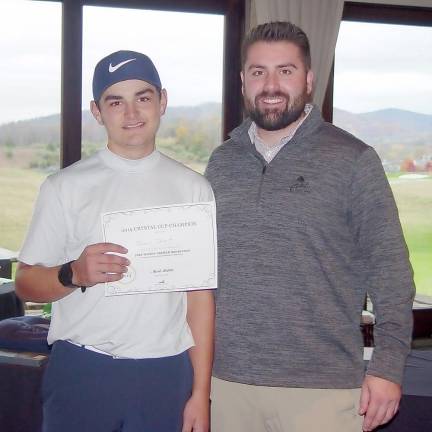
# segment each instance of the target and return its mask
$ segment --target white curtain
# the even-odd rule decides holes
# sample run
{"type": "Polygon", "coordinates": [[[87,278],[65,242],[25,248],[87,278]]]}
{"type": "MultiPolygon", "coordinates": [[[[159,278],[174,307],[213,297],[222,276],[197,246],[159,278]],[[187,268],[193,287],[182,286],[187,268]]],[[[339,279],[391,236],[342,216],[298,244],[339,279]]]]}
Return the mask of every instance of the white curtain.
{"type": "Polygon", "coordinates": [[[250,28],[263,23],[273,21],[290,21],[303,29],[309,38],[311,48],[312,66],[315,78],[314,83],[314,102],[321,108],[323,102],[334,55],[338,32],[343,10],[344,0],[250,0],[250,5],[245,9],[250,13],[247,22],[250,28]]]}

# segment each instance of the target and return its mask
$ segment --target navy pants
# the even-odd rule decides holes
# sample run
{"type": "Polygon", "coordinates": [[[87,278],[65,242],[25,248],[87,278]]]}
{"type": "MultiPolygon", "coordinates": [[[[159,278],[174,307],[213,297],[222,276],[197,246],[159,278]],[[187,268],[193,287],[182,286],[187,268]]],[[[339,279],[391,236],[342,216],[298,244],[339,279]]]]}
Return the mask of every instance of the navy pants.
{"type": "Polygon", "coordinates": [[[64,341],[57,341],[53,346],[49,363],[46,370],[42,389],[43,407],[43,432],[174,432],[181,431],[184,407],[191,394],[193,371],[188,352],[174,356],[162,358],[137,360],[127,359],[117,359],[87,350],[64,341]]]}

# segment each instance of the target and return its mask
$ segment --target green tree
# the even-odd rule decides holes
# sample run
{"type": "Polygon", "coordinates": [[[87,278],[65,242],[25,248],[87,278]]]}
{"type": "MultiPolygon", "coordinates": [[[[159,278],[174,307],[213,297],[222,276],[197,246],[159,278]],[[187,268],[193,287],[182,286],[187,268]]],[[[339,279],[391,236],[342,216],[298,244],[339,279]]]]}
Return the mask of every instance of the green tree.
{"type": "Polygon", "coordinates": [[[14,153],[16,146],[15,142],[10,138],[7,138],[4,144],[5,150],[4,149],[5,155],[8,159],[12,159],[14,155],[14,153]]]}

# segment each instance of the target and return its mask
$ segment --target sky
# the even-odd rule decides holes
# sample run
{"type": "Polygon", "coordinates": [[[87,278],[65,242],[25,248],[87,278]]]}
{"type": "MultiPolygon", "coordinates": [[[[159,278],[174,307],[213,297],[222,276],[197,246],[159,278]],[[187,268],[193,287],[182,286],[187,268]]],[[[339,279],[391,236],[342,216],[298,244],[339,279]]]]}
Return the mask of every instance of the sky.
{"type": "MultiPolygon", "coordinates": [[[[151,11],[85,6],[84,12],[83,59],[83,108],[87,110],[91,95],[91,80],[95,63],[105,55],[119,49],[137,50],[148,54],[157,65],[163,85],[168,91],[169,106],[194,105],[206,102],[222,102],[223,38],[224,17],[213,15],[151,11]]],[[[432,28],[410,27],[395,26],[346,22],[341,25],[336,54],[334,105],[352,112],[362,112],[391,107],[432,114],[432,28]]],[[[0,0],[0,15],[2,19],[0,30],[0,48],[2,55],[0,74],[0,93],[4,101],[0,106],[0,123],[54,114],[60,111],[60,66],[61,4],[54,2],[19,0],[0,0]]]]}
{"type": "Polygon", "coordinates": [[[432,115],[432,27],[422,27],[395,25],[346,22],[341,22],[336,50],[335,65],[334,105],[352,112],[363,112],[380,109],[387,107],[394,107],[432,115]]]}
{"type": "MultiPolygon", "coordinates": [[[[222,15],[181,13],[85,6],[83,12],[83,108],[88,109],[91,96],[91,83],[94,67],[98,61],[109,53],[122,49],[140,51],[150,56],[158,69],[162,84],[167,89],[169,106],[194,105],[205,102],[222,102],[223,40],[224,19],[222,15]]],[[[58,113],[60,109],[61,41],[61,3],[24,0],[0,0],[0,15],[2,19],[0,30],[0,50],[2,57],[0,72],[0,93],[7,104],[0,104],[0,123],[58,113]]]]}

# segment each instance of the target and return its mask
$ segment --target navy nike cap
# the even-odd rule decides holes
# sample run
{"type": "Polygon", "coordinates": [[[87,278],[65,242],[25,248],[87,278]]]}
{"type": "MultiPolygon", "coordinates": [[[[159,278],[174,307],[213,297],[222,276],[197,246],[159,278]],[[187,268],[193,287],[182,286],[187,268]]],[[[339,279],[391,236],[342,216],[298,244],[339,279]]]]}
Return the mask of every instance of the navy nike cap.
{"type": "Polygon", "coordinates": [[[155,66],[150,58],[144,54],[138,52],[122,50],[113,53],[105,57],[97,63],[94,71],[92,87],[94,100],[98,102],[103,92],[109,87],[118,82],[133,79],[143,80],[153,85],[160,90],[162,87],[159,75],[155,66]]]}

